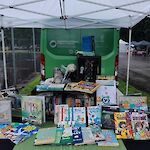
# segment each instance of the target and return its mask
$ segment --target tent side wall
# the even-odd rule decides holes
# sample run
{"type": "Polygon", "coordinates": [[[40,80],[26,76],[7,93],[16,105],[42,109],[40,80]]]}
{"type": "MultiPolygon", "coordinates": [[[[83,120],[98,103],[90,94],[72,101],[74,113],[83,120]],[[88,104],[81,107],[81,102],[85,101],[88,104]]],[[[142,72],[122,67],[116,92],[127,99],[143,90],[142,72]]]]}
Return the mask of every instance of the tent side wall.
{"type": "Polygon", "coordinates": [[[60,67],[62,64],[66,66],[67,65],[71,63],[75,63],[76,65],[76,50],[81,51],[83,50],[82,45],[82,38],[85,36],[94,36],[95,48],[95,52],[96,56],[101,56],[101,66],[100,71],[101,69],[101,74],[106,75],[114,75],[115,69],[115,64],[116,56],[118,55],[119,51],[118,46],[119,48],[119,30],[113,29],[66,29],[68,30],[62,29],[42,29],[41,34],[41,53],[44,54],[45,58],[45,72],[46,78],[54,76],[53,75],[53,69],[56,67],[60,67]]]}

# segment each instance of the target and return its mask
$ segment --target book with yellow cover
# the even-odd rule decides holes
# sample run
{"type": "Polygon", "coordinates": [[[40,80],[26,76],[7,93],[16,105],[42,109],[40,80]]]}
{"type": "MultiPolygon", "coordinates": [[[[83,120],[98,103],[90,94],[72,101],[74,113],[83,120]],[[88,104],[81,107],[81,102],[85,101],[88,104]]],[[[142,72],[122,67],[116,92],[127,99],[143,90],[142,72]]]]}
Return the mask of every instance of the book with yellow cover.
{"type": "Polygon", "coordinates": [[[99,83],[91,82],[81,81],[77,83],[72,87],[73,90],[87,93],[91,94],[95,92],[100,86],[100,84],[99,83]]]}

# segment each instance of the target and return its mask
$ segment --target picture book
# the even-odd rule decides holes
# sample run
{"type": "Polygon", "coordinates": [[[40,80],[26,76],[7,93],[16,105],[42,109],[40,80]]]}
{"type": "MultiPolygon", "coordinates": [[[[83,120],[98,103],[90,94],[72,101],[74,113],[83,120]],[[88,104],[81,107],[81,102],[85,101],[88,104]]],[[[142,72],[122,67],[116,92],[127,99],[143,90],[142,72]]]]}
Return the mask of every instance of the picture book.
{"type": "Polygon", "coordinates": [[[43,120],[45,123],[45,97],[43,96],[22,96],[21,104],[22,110],[22,121],[27,122],[34,124],[42,124],[43,120]]]}
{"type": "Polygon", "coordinates": [[[113,130],[108,130],[104,129],[106,130],[102,130],[103,135],[105,136],[105,140],[104,141],[100,141],[97,143],[99,147],[100,146],[119,146],[118,139],[117,141],[116,136],[113,130]]]}
{"type": "Polygon", "coordinates": [[[75,145],[77,145],[84,142],[83,141],[82,131],[81,127],[73,127],[72,130],[73,144],[75,145]]]}
{"type": "Polygon", "coordinates": [[[72,107],[72,125],[74,125],[76,127],[86,127],[86,112],[85,107],[72,107]]]}
{"type": "Polygon", "coordinates": [[[83,144],[95,144],[95,139],[93,135],[90,127],[84,127],[86,128],[82,128],[83,142],[83,144]]]}
{"type": "Polygon", "coordinates": [[[68,144],[66,145],[71,144],[72,144],[73,140],[72,133],[72,127],[64,127],[63,133],[62,136],[60,143],[63,144],[68,144]]]}
{"type": "Polygon", "coordinates": [[[55,105],[54,121],[55,124],[59,126],[67,125],[68,123],[68,105],[55,105]]]}
{"type": "Polygon", "coordinates": [[[2,132],[1,131],[2,129],[7,127],[9,125],[7,124],[0,124],[0,139],[6,139],[6,138],[2,132]]]}
{"type": "Polygon", "coordinates": [[[58,94],[59,95],[53,95],[52,98],[52,109],[50,110],[54,111],[55,104],[56,105],[61,105],[62,103],[62,96],[58,94]]]}
{"type": "Polygon", "coordinates": [[[78,91],[92,94],[93,93],[99,88],[100,84],[92,82],[81,81],[77,83],[73,86],[73,88],[72,89],[76,91],[78,91]]]}
{"type": "Polygon", "coordinates": [[[126,112],[114,112],[115,127],[115,131],[117,139],[130,139],[131,137],[129,129],[128,131],[126,116],[126,112]]]}
{"type": "Polygon", "coordinates": [[[147,101],[147,97],[145,96],[119,96],[118,98],[119,106],[121,109],[126,110],[130,109],[135,110],[141,110],[148,111],[147,101]]]}
{"type": "Polygon", "coordinates": [[[57,128],[56,131],[55,142],[54,143],[56,144],[60,144],[61,139],[63,132],[63,128],[57,128]]]}
{"type": "Polygon", "coordinates": [[[88,121],[88,125],[93,124],[101,125],[101,113],[102,109],[101,111],[101,106],[89,106],[91,107],[87,107],[87,111],[88,121]]]}
{"type": "Polygon", "coordinates": [[[38,132],[38,128],[33,125],[31,125],[27,123],[23,124],[25,123],[11,123],[13,124],[9,125],[1,130],[1,131],[5,136],[6,138],[10,139],[13,143],[17,144],[24,141],[25,140],[34,134],[36,134],[38,132]]]}
{"type": "Polygon", "coordinates": [[[12,118],[11,105],[11,101],[9,100],[0,100],[0,124],[7,123],[11,123],[12,122],[12,118]]]}
{"type": "Polygon", "coordinates": [[[55,142],[56,131],[56,127],[51,127],[53,128],[43,128],[39,129],[39,130],[36,136],[34,143],[34,145],[40,145],[47,144],[51,144],[55,142]]]}
{"type": "Polygon", "coordinates": [[[132,112],[126,112],[126,119],[127,131],[129,132],[128,136],[130,137],[128,137],[129,139],[133,139],[133,131],[131,123],[131,118],[132,112]]]}
{"type": "Polygon", "coordinates": [[[131,118],[131,122],[133,130],[134,139],[137,140],[145,140],[150,139],[150,133],[148,121],[147,114],[144,113],[132,112],[131,118]]]}
{"type": "Polygon", "coordinates": [[[97,89],[96,94],[96,104],[99,105],[112,105],[117,104],[116,98],[117,100],[116,96],[117,97],[116,95],[117,91],[116,86],[101,86],[97,89]]]}
{"type": "Polygon", "coordinates": [[[115,129],[115,125],[114,116],[114,112],[110,111],[102,111],[102,128],[105,129],[115,129]]]}
{"type": "Polygon", "coordinates": [[[71,82],[67,83],[67,84],[64,89],[66,91],[73,91],[73,86],[77,84],[76,82],[71,82]]]}
{"type": "Polygon", "coordinates": [[[102,133],[102,132],[101,128],[97,125],[94,124],[89,126],[91,130],[94,137],[96,143],[97,142],[103,140],[105,140],[105,137],[102,133]]]}

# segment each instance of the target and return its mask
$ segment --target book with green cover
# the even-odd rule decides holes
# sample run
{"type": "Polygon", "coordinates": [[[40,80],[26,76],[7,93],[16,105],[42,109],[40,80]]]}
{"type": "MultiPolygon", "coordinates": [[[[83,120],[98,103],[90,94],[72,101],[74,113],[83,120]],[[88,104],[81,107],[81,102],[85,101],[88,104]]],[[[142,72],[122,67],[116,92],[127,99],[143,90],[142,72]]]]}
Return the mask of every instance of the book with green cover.
{"type": "Polygon", "coordinates": [[[54,143],[56,144],[60,144],[61,139],[63,132],[63,128],[57,128],[56,131],[55,142],[54,143]]]}
{"type": "Polygon", "coordinates": [[[56,131],[56,127],[51,127],[53,128],[45,128],[39,129],[39,130],[36,136],[34,143],[34,145],[40,145],[47,144],[51,144],[55,142],[56,131]]]}

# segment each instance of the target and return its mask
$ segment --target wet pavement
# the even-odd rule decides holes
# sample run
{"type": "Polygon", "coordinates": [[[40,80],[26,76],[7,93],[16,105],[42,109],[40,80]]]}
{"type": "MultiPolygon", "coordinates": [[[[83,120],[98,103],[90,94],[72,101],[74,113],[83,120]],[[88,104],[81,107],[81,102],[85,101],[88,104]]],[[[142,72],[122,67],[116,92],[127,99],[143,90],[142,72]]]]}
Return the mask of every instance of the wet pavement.
{"type": "MultiPolygon", "coordinates": [[[[150,81],[150,56],[131,56],[130,63],[130,73],[129,84],[133,85],[134,86],[139,89],[144,90],[148,92],[150,92],[150,83],[149,85],[150,81]]],[[[119,60],[119,78],[124,79],[126,82],[127,66],[127,57],[128,57],[126,53],[120,53],[119,60]]]]}

